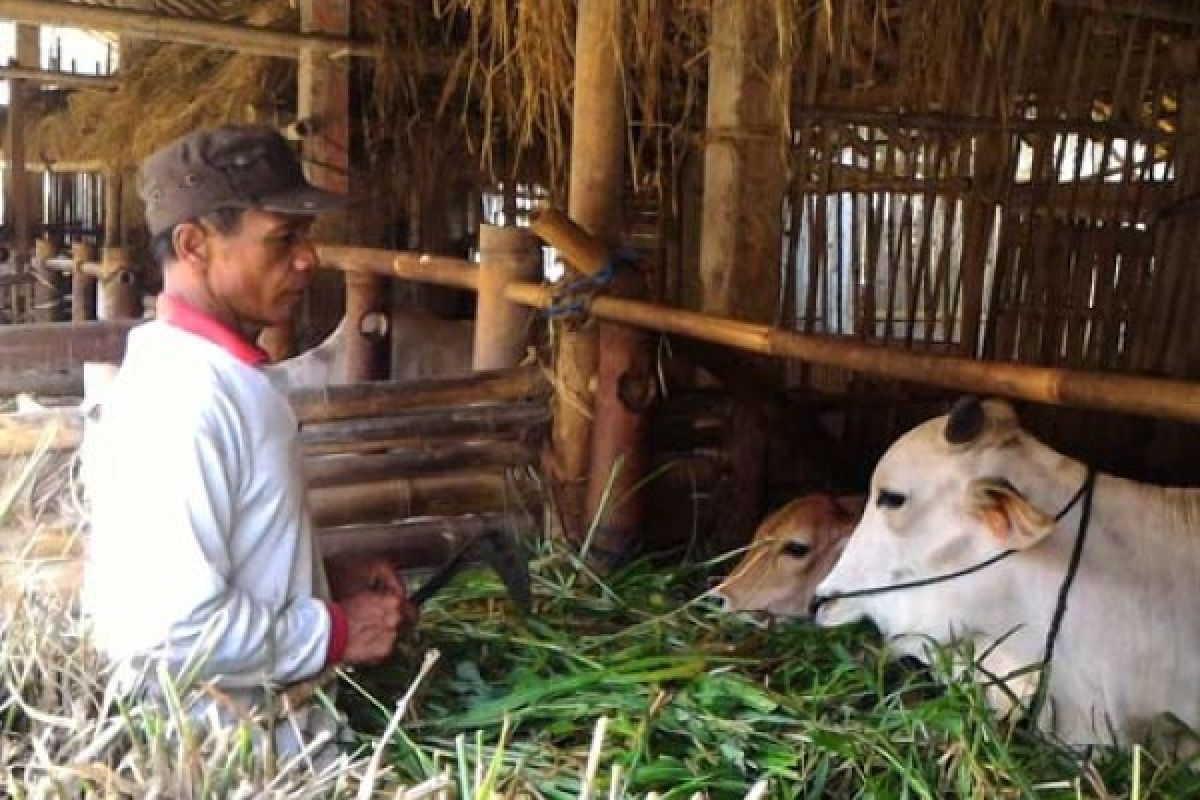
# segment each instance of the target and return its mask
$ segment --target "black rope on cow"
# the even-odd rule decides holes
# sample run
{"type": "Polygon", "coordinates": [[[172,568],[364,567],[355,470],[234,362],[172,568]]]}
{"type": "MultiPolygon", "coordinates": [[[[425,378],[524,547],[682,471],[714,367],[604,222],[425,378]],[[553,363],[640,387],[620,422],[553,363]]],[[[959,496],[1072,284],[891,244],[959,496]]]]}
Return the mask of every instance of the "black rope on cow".
{"type": "Polygon", "coordinates": [[[1096,477],[1096,471],[1089,465],[1084,484],[1067,509],[1068,510],[1083,496],[1083,506],[1077,534],[1066,573],[1060,589],[1053,617],[1047,635],[1038,683],[1027,716],[1030,727],[1035,727],[1045,702],[1049,681],[1049,674],[1056,642],[1067,607],[1068,595],[1078,571],[1089,526],[1093,502],[1096,477]]]}

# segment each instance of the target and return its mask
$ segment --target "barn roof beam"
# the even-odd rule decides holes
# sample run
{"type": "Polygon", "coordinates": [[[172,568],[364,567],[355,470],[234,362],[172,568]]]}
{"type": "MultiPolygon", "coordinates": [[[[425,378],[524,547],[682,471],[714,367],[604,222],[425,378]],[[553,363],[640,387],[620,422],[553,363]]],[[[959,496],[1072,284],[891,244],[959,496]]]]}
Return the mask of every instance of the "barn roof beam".
{"type": "Polygon", "coordinates": [[[373,57],[375,48],[370,43],[328,34],[291,32],[218,21],[166,16],[152,12],[83,5],[55,0],[5,0],[0,9],[0,17],[25,24],[71,27],[107,31],[128,37],[204,46],[263,56],[298,58],[302,50],[323,51],[334,57],[349,56],[373,57]]]}
{"type": "Polygon", "coordinates": [[[49,85],[74,88],[105,90],[117,89],[120,81],[114,76],[82,74],[53,70],[11,66],[0,66],[0,79],[18,79],[45,86],[49,85]]]}

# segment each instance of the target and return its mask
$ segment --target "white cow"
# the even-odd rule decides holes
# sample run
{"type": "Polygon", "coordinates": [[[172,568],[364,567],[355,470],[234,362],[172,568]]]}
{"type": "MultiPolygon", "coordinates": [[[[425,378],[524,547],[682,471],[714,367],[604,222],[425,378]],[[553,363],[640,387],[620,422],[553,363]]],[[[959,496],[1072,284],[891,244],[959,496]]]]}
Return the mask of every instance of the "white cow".
{"type": "MultiPolygon", "coordinates": [[[[837,564],[816,591],[817,623],[829,627],[869,617],[900,652],[928,660],[928,643],[970,642],[981,661],[979,673],[1000,679],[988,688],[989,698],[1002,714],[1012,710],[1014,697],[1026,708],[1038,682],[1038,673],[1014,674],[1041,661],[1087,501],[1085,465],[1053,451],[1021,428],[1009,404],[961,401],[952,414],[922,424],[895,442],[875,468],[869,505],[837,564]],[[986,562],[1008,549],[1014,554],[981,569],[929,585],[852,597],[845,594],[947,575],[986,562]]],[[[1200,723],[1200,491],[1158,488],[1104,475],[1095,481],[1089,525],[1054,649],[1039,726],[1070,743],[1127,743],[1145,738],[1168,711],[1196,730],[1200,723]]]]}
{"type": "MultiPolygon", "coordinates": [[[[399,311],[392,314],[389,322],[396,345],[391,367],[391,380],[404,381],[460,376],[471,372],[474,320],[445,320],[422,311],[399,311]]],[[[345,344],[353,329],[344,316],[338,326],[323,342],[308,351],[264,368],[283,389],[310,388],[350,383],[345,344]]],[[[381,315],[371,315],[372,318],[386,318],[381,315]]]]}

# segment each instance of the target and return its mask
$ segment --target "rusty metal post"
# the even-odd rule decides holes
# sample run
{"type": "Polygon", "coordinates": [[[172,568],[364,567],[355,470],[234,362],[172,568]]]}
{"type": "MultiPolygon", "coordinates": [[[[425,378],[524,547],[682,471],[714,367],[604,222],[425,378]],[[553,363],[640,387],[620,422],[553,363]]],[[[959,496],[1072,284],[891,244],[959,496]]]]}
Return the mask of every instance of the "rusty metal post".
{"type": "Polygon", "coordinates": [[[474,335],[473,370],[483,371],[515,366],[524,354],[531,312],[528,308],[507,300],[504,296],[504,288],[510,281],[537,281],[541,271],[541,251],[534,236],[527,230],[515,227],[501,227],[484,224],[480,226],[480,258],[476,320],[474,335]]]}
{"type": "Polygon", "coordinates": [[[342,341],[346,363],[345,381],[351,383],[382,379],[386,360],[387,330],[386,315],[382,313],[383,280],[375,275],[359,272],[347,272],[344,276],[346,289],[345,298],[344,337],[342,341]]]}
{"type": "Polygon", "coordinates": [[[72,245],[72,257],[71,292],[72,298],[71,321],[80,322],[95,318],[96,296],[96,278],[85,269],[85,265],[94,259],[94,246],[87,242],[77,242],[72,245]]]}
{"type": "Polygon", "coordinates": [[[33,283],[32,295],[33,299],[32,322],[54,322],[57,318],[57,308],[59,301],[59,294],[56,270],[47,263],[54,255],[53,242],[48,238],[37,238],[34,243],[34,253],[31,268],[33,283]]]}
{"type": "Polygon", "coordinates": [[[102,320],[125,319],[141,316],[136,293],[136,276],[129,266],[126,250],[121,247],[104,247],[102,253],[101,268],[98,283],[97,318],[102,320]]]}

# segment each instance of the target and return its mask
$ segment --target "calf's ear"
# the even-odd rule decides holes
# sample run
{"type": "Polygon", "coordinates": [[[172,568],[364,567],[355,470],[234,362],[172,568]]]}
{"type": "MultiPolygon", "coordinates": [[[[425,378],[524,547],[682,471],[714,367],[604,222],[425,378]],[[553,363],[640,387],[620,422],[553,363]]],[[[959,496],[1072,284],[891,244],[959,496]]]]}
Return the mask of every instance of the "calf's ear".
{"type": "Polygon", "coordinates": [[[1000,478],[985,478],[972,481],[968,490],[970,510],[987,524],[989,531],[1007,547],[1018,549],[1028,548],[1038,543],[1054,529],[1056,520],[1031,504],[1009,481],[1000,478]]]}

